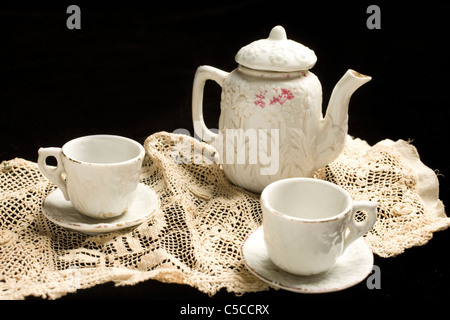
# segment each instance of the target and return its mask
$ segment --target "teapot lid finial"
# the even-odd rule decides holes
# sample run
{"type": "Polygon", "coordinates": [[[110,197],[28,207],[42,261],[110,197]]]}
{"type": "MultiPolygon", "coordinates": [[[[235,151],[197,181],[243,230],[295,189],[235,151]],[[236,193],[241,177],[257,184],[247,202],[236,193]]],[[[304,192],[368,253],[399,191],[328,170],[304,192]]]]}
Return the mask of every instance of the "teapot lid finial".
{"type": "Polygon", "coordinates": [[[268,39],[273,40],[287,40],[287,37],[285,29],[282,26],[278,25],[272,29],[269,35],[268,39]]]}
{"type": "Polygon", "coordinates": [[[313,50],[297,42],[287,39],[286,30],[281,26],[275,26],[271,31],[268,38],[255,41],[240,49],[235,58],[236,62],[244,66],[252,69],[261,70],[287,72],[304,70],[308,70],[315,65],[317,58],[313,50]]]}

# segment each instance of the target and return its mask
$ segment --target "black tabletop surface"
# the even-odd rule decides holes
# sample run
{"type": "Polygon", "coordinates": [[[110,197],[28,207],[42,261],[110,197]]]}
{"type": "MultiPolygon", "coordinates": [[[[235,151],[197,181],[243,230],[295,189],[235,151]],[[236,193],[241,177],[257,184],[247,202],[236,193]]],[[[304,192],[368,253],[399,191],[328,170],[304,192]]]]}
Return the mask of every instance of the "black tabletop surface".
{"type": "MultiPolygon", "coordinates": [[[[369,29],[367,22],[374,17],[367,10],[371,2],[273,1],[248,0],[221,2],[167,2],[157,3],[76,1],[81,13],[81,29],[68,29],[67,22],[71,15],[66,11],[71,2],[17,2],[0,5],[0,161],[20,157],[36,162],[38,148],[42,146],[60,146],[70,139],[84,135],[100,133],[120,134],[142,142],[154,132],[186,129],[193,135],[191,112],[191,96],[193,77],[198,66],[208,64],[229,72],[237,67],[233,57],[241,47],[255,40],[265,38],[274,25],[284,25],[289,38],[301,42],[314,50],[319,60],[312,71],[321,79],[325,109],[334,85],[349,68],[371,76],[373,80],[357,91],[351,99],[349,113],[349,134],[373,144],[384,139],[412,140],[425,164],[439,173],[440,198],[446,205],[449,201],[450,173],[448,145],[449,127],[448,48],[450,43],[446,16],[449,11],[441,2],[430,1],[420,5],[413,2],[376,2],[381,12],[378,29],[369,29]]],[[[320,295],[306,295],[277,290],[246,294],[240,298],[223,290],[212,298],[188,286],[147,281],[131,286],[117,287],[108,283],[67,295],[61,299],[145,299],[156,308],[170,304],[169,313],[179,314],[182,307],[187,305],[223,307],[227,304],[268,304],[272,316],[287,308],[331,301],[394,301],[449,300],[450,270],[448,259],[450,231],[437,232],[426,246],[412,248],[397,257],[385,259],[375,256],[375,264],[380,267],[381,289],[369,289],[365,281],[345,291],[320,295]]],[[[208,81],[205,91],[204,112],[208,126],[216,128],[219,116],[220,86],[208,81]]]]}

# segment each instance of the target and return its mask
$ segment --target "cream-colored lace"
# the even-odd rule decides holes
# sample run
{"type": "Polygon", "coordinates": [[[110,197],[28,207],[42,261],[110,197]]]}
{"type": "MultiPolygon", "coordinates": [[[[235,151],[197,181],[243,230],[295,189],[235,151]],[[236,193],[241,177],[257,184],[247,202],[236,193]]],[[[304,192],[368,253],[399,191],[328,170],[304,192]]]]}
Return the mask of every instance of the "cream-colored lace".
{"type": "MultiPolygon", "coordinates": [[[[88,235],[71,231],[48,221],[42,213],[42,202],[56,187],[43,177],[35,163],[21,159],[3,161],[0,166],[0,299],[21,299],[30,295],[52,298],[57,298],[80,289],[111,281],[119,285],[130,285],[149,279],[189,285],[212,296],[222,288],[237,294],[266,290],[268,286],[250,274],[240,258],[240,247],[247,234],[262,224],[259,196],[229,184],[218,164],[201,154],[211,154],[211,147],[190,137],[162,132],[151,135],[144,144],[148,155],[144,163],[141,181],[155,189],[161,201],[161,208],[152,219],[136,227],[101,235],[88,235]],[[206,149],[210,152],[202,153],[206,149]]],[[[393,142],[388,140],[371,147],[361,140],[349,138],[345,151],[336,161],[316,172],[316,178],[329,180],[345,188],[355,200],[364,199],[378,201],[378,221],[365,238],[375,254],[384,257],[394,256],[413,246],[424,245],[432,236],[433,232],[447,228],[450,222],[438,197],[439,184],[435,173],[421,163],[414,147],[403,141],[393,142]]]]}

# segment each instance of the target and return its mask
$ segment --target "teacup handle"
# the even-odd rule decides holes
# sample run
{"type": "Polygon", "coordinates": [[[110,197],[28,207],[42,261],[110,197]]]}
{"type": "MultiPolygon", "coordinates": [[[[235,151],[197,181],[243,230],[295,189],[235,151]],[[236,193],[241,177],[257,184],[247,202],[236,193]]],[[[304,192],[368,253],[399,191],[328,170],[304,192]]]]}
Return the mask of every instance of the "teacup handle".
{"type": "Polygon", "coordinates": [[[52,182],[57,185],[57,186],[62,192],[66,200],[70,201],[67,191],[66,181],[63,179],[62,174],[65,170],[62,160],[61,155],[61,148],[51,147],[49,148],[40,148],[38,151],[38,166],[40,170],[43,174],[46,177],[52,182]],[[45,160],[50,156],[56,157],[57,162],[57,167],[47,165],[45,160]]]}
{"type": "Polygon", "coordinates": [[[192,95],[192,113],[194,128],[195,133],[203,140],[207,142],[211,142],[215,140],[219,135],[209,130],[204,122],[203,113],[203,97],[205,82],[208,80],[213,80],[219,84],[222,88],[225,78],[229,75],[229,73],[219,69],[209,66],[200,66],[197,70],[194,79],[192,95]]]}
{"type": "Polygon", "coordinates": [[[372,228],[376,221],[377,217],[377,203],[372,202],[368,201],[357,201],[353,203],[353,207],[351,216],[348,227],[349,228],[349,232],[346,236],[344,243],[344,250],[353,242],[357,239],[362,236],[372,228]],[[358,222],[354,219],[355,215],[358,210],[363,210],[368,214],[365,220],[358,222]]]}

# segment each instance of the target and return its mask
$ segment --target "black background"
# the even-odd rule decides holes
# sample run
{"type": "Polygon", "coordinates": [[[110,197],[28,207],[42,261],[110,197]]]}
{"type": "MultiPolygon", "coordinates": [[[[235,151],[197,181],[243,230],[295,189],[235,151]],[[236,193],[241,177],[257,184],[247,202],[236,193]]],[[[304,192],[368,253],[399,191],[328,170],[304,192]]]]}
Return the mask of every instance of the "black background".
{"type": "MultiPolygon", "coordinates": [[[[0,10],[0,161],[20,157],[36,162],[38,147],[61,146],[67,141],[78,136],[100,133],[121,134],[142,142],[154,132],[187,129],[193,135],[191,115],[191,97],[192,83],[196,68],[201,65],[211,65],[229,72],[237,67],[233,57],[241,47],[255,40],[267,37],[272,27],[279,24],[285,27],[288,37],[306,45],[315,51],[319,61],[312,70],[322,82],[325,108],[334,85],[349,67],[374,78],[356,92],[350,103],[349,133],[373,144],[386,138],[412,140],[426,165],[439,172],[440,199],[448,203],[450,170],[448,148],[449,124],[448,50],[450,43],[448,21],[449,7],[440,2],[428,1],[424,4],[406,1],[345,2],[305,1],[249,1],[219,2],[104,2],[80,1],[51,3],[46,1],[2,3],[0,10]],[[81,30],[70,30],[66,27],[67,7],[76,3],[81,9],[81,30]],[[370,30],[366,27],[367,7],[376,3],[381,9],[381,30],[370,30]]],[[[62,299],[158,299],[174,301],[173,315],[188,301],[198,298],[197,305],[223,304],[222,298],[240,304],[258,301],[272,304],[272,314],[301,303],[362,300],[375,302],[379,300],[449,300],[450,268],[447,259],[450,236],[448,231],[437,232],[427,245],[410,249],[396,258],[384,259],[375,256],[375,262],[381,269],[381,290],[369,290],[364,282],[343,292],[321,295],[302,295],[273,290],[236,297],[224,291],[211,298],[187,286],[148,281],[129,287],[116,287],[109,283],[68,295],[62,299]]],[[[208,127],[218,128],[220,86],[208,81],[205,91],[204,111],[208,127]]]]}

